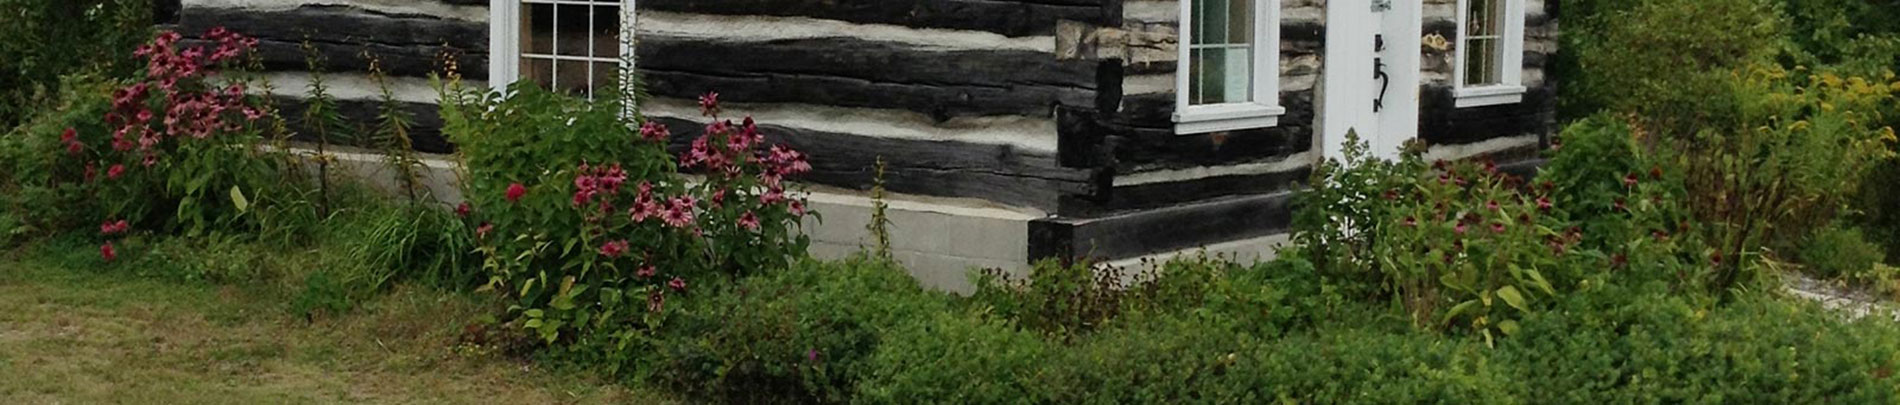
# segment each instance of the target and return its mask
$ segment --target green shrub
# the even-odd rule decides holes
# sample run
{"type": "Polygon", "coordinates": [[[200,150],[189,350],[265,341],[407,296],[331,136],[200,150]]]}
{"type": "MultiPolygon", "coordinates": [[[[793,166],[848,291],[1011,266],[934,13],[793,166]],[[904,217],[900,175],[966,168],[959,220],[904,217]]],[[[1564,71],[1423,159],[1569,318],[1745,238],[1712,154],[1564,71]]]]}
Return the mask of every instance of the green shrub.
{"type": "Polygon", "coordinates": [[[0,36],[9,39],[0,45],[0,132],[10,129],[44,109],[56,107],[56,97],[67,92],[64,76],[83,73],[99,74],[106,77],[126,77],[139,68],[126,52],[152,36],[151,2],[140,0],[0,0],[0,36]]]}
{"type": "Polygon", "coordinates": [[[1557,75],[1565,80],[1560,98],[1565,117],[1584,117],[1602,110],[1642,114],[1643,120],[1668,133],[1692,133],[1701,122],[1731,122],[1740,113],[1732,98],[1723,96],[1732,71],[1758,63],[1770,62],[1785,51],[1787,27],[1770,0],[1663,0],[1641,1],[1620,0],[1595,2],[1564,1],[1564,61],[1558,62],[1557,75]]]}
{"type": "Polygon", "coordinates": [[[1058,349],[1035,333],[1016,329],[1005,322],[984,315],[955,312],[943,312],[902,324],[886,332],[879,350],[870,358],[864,380],[857,387],[857,403],[925,403],[941,401],[964,403],[1010,404],[1052,403],[1056,398],[1054,391],[1083,387],[1059,387],[1046,377],[1045,370],[1056,358],[1058,349]]]}
{"type": "Polygon", "coordinates": [[[1894,367],[1900,366],[1900,332],[1890,320],[1873,319],[1844,323],[1838,315],[1812,304],[1790,304],[1767,298],[1749,298],[1717,307],[1687,301],[1658,288],[1621,289],[1613,287],[1575,296],[1559,308],[1526,318],[1522,332],[1501,344],[1493,359],[1543,403],[1721,403],[1734,401],[1785,403],[1894,403],[1900,383],[1892,378],[1894,367]]]}
{"type": "Polygon", "coordinates": [[[1424,164],[1419,147],[1409,148],[1396,163],[1367,156],[1364,144],[1354,139],[1344,152],[1346,161],[1324,164],[1314,173],[1314,193],[1305,197],[1296,216],[1293,248],[1286,253],[1323,265],[1321,274],[1359,284],[1358,290],[1371,292],[1366,298],[1391,301],[1403,307],[1419,326],[1450,326],[1467,327],[1489,339],[1494,329],[1509,334],[1516,328],[1514,319],[1597,272],[1576,272],[1588,258],[1575,250],[1582,236],[1555,209],[1547,188],[1530,192],[1521,190],[1521,180],[1499,172],[1495,165],[1466,162],[1424,164]]]}
{"type": "Polygon", "coordinates": [[[789,269],[749,278],[722,293],[690,304],[666,327],[653,374],[657,382],[681,391],[726,402],[849,402],[857,382],[867,375],[866,359],[885,345],[889,330],[948,311],[950,300],[944,295],[923,291],[909,274],[887,261],[863,256],[839,262],[801,261],[789,269]]]}
{"type": "Polygon", "coordinates": [[[1836,225],[1817,232],[1813,238],[1801,246],[1798,256],[1807,271],[1817,277],[1844,281],[1863,286],[1875,286],[1895,280],[1881,280],[1875,272],[1875,265],[1881,263],[1885,258],[1881,248],[1868,241],[1860,230],[1836,225]]]}

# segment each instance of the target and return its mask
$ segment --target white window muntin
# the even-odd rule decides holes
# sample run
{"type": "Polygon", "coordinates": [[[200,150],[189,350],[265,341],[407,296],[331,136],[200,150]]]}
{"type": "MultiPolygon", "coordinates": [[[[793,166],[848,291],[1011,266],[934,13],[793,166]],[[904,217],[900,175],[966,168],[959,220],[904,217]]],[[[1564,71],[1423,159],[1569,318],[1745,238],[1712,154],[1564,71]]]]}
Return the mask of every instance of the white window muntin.
{"type": "Polygon", "coordinates": [[[1458,0],[1458,29],[1453,78],[1455,82],[1454,93],[1456,107],[1473,107],[1516,103],[1521,101],[1526,89],[1522,84],[1522,65],[1525,22],[1524,0],[1458,0]]]}
{"type": "Polygon", "coordinates": [[[1280,0],[1181,0],[1176,79],[1176,103],[1173,117],[1177,134],[1183,135],[1274,126],[1285,110],[1278,105],[1280,0]],[[1248,24],[1238,27],[1228,24],[1227,13],[1236,3],[1247,7],[1248,24]],[[1218,67],[1219,75],[1204,75],[1212,69],[1195,56],[1221,54],[1223,61],[1218,67]],[[1197,16],[1212,20],[1210,10],[1222,11],[1220,19],[1213,24],[1195,20],[1197,16]],[[1208,35],[1220,32],[1218,41],[1196,41],[1197,35],[1208,35]],[[1220,78],[1218,89],[1209,89],[1212,78],[1220,78]],[[1249,38],[1232,38],[1237,28],[1249,38]],[[1240,59],[1224,59],[1232,53],[1244,54],[1240,59]]]}
{"type": "Polygon", "coordinates": [[[610,82],[621,69],[631,68],[621,56],[633,53],[631,36],[636,17],[634,0],[492,0],[490,14],[490,85],[495,88],[504,88],[518,80],[534,80],[549,88],[591,97],[600,85],[610,82]],[[563,38],[578,33],[583,39],[563,38]],[[545,32],[545,40],[537,34],[545,32]]]}

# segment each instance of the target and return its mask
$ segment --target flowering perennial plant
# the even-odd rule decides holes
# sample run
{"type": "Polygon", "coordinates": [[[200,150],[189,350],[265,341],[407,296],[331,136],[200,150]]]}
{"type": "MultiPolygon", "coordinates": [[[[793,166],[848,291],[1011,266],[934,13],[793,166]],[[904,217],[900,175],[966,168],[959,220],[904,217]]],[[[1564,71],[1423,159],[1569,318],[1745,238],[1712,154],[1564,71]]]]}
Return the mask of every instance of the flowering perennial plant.
{"type": "Polygon", "coordinates": [[[748,118],[738,122],[720,119],[715,94],[704,98],[705,116],[710,120],[677,158],[666,148],[675,132],[659,122],[622,116],[619,99],[579,100],[525,85],[513,86],[505,96],[478,90],[461,90],[448,83],[443,85],[445,132],[460,146],[469,172],[467,220],[475,223],[492,289],[512,295],[516,322],[552,344],[612,348],[607,352],[630,359],[632,348],[665,319],[668,301],[693,294],[688,285],[728,279],[785,266],[809,244],[796,230],[807,212],[784,179],[812,170],[804,155],[785,146],[769,145],[757,123],[748,118]]]}
{"type": "MultiPolygon", "coordinates": [[[[200,38],[208,45],[187,45],[177,32],[163,32],[133,52],[145,63],[137,79],[119,84],[109,95],[110,105],[101,118],[104,127],[82,126],[68,129],[59,135],[65,158],[55,180],[78,185],[81,194],[96,207],[98,217],[106,221],[101,227],[101,237],[122,236],[138,228],[156,231],[186,230],[195,234],[217,228],[255,226],[251,211],[253,199],[283,186],[279,160],[266,158],[256,147],[264,126],[258,121],[268,114],[255,97],[247,95],[244,81],[218,79],[223,72],[237,65],[256,45],[256,40],[221,28],[211,29],[200,38]]],[[[102,256],[110,260],[117,255],[110,242],[101,247],[102,256]]]]}

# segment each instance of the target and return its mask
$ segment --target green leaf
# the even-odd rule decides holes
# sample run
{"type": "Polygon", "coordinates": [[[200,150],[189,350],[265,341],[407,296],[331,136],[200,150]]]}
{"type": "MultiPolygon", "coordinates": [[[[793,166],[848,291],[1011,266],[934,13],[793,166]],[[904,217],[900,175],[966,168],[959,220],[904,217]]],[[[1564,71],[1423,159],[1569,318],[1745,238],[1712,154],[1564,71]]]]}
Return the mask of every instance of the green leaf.
{"type": "Polygon", "coordinates": [[[1468,300],[1455,306],[1447,312],[1441,321],[1441,323],[1448,323],[1453,319],[1462,314],[1470,310],[1479,304],[1479,301],[1475,300],[1468,300]]]}
{"type": "Polygon", "coordinates": [[[1518,290],[1512,286],[1503,286],[1496,290],[1497,295],[1506,301],[1506,303],[1513,307],[1523,311],[1528,311],[1524,298],[1518,290]]]}
{"type": "Polygon", "coordinates": [[[237,208],[240,213],[248,213],[248,209],[250,208],[250,202],[248,199],[238,186],[234,186],[229,189],[229,194],[233,204],[237,208]]]}
{"type": "Polygon", "coordinates": [[[1514,320],[1502,320],[1497,325],[1498,329],[1508,336],[1515,335],[1519,328],[1518,322],[1514,320]]]}

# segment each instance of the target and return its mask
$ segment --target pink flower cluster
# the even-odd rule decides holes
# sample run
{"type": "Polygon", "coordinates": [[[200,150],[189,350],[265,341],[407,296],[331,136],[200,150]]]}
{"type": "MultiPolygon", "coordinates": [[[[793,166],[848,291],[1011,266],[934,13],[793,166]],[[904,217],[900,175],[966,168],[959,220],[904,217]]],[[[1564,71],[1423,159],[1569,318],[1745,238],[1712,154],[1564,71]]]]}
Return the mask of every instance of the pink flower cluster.
{"type": "Polygon", "coordinates": [[[116,90],[111,98],[113,107],[105,116],[106,123],[115,129],[112,134],[112,149],[119,152],[140,151],[144,167],[158,163],[158,146],[165,136],[204,139],[217,133],[241,130],[241,124],[262,118],[264,112],[247,104],[244,85],[235,83],[219,88],[203,82],[218,72],[210,66],[230,60],[253,48],[257,41],[218,27],[207,31],[205,38],[219,43],[216,50],[207,54],[202,45],[179,49],[178,41],[183,37],[175,32],[160,33],[151,44],[140,46],[134,54],[147,60],[146,81],[116,90]],[[162,102],[164,117],[157,117],[151,106],[155,89],[162,102]],[[155,118],[162,127],[162,131],[152,129],[155,118]]]}
{"type": "Polygon", "coordinates": [[[572,198],[572,204],[576,207],[588,206],[597,201],[602,204],[602,210],[611,209],[611,198],[599,198],[605,196],[611,196],[618,192],[627,179],[627,174],[619,164],[595,167],[590,168],[588,164],[582,163],[577,170],[577,175],[574,181],[575,191],[572,198]]]}

